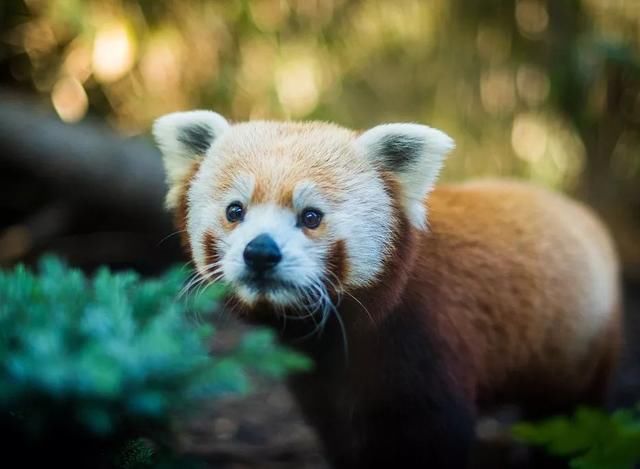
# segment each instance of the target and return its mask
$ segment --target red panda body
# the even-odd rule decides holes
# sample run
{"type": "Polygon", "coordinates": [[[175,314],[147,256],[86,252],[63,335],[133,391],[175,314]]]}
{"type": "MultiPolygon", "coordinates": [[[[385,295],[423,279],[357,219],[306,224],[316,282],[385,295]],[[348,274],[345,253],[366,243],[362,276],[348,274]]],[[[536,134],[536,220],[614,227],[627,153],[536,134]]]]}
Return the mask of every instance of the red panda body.
{"type": "Polygon", "coordinates": [[[345,299],[340,315],[344,319],[349,350],[345,368],[340,327],[336,323],[324,341],[301,347],[316,359],[319,367],[313,375],[293,377],[294,389],[307,414],[329,444],[336,467],[466,467],[475,415],[498,404],[513,403],[521,405],[525,416],[536,417],[568,411],[578,405],[602,405],[620,349],[620,308],[615,254],[606,231],[587,209],[561,196],[527,185],[510,182],[490,181],[438,187],[429,196],[429,231],[420,233],[403,224],[398,231],[400,243],[380,285],[356,293],[357,301],[345,299]],[[372,318],[355,313],[365,307],[372,318]]]}
{"type": "Polygon", "coordinates": [[[596,218],[584,207],[562,196],[531,186],[512,182],[484,181],[443,187],[434,191],[429,197],[430,229],[419,236],[413,270],[403,294],[433,313],[427,320],[427,326],[439,330],[456,356],[464,356],[462,381],[468,381],[470,395],[475,401],[489,403],[500,397],[526,398],[528,393],[544,390],[546,401],[554,399],[570,401],[604,389],[620,344],[619,290],[617,260],[608,234],[596,218]]]}
{"type": "Polygon", "coordinates": [[[579,404],[600,404],[604,399],[620,346],[620,307],[618,266],[611,240],[599,221],[584,207],[562,196],[523,183],[490,181],[434,187],[444,154],[453,147],[450,139],[436,129],[410,124],[381,125],[360,135],[328,124],[253,123],[230,126],[215,113],[197,112],[166,116],[153,129],[163,151],[171,188],[168,200],[203,280],[224,278],[234,286],[235,312],[250,321],[274,326],[286,343],[301,349],[315,359],[314,371],[291,376],[291,387],[304,413],[321,438],[333,465],[338,468],[459,468],[468,465],[476,415],[486,407],[511,402],[522,405],[526,415],[537,416],[568,410],[579,404]]]}

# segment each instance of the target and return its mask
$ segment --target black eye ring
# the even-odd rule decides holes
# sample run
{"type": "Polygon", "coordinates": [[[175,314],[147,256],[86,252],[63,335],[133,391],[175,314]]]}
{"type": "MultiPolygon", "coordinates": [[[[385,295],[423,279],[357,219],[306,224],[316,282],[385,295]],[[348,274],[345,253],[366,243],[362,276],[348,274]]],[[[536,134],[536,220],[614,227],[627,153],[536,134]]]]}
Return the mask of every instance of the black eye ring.
{"type": "Polygon", "coordinates": [[[315,229],[319,226],[321,222],[323,217],[323,213],[319,210],[314,208],[307,208],[302,211],[300,218],[300,224],[305,227],[309,229],[315,229]]]}
{"type": "Polygon", "coordinates": [[[226,217],[228,221],[232,223],[240,221],[244,218],[244,208],[240,202],[231,202],[226,209],[226,217]]]}

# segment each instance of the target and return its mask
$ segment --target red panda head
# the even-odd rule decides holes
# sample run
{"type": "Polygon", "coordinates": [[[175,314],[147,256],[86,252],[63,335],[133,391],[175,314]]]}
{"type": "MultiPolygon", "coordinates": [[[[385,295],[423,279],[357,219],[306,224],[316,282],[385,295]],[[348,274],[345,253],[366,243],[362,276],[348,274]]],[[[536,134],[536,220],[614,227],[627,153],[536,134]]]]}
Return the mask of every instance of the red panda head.
{"type": "Polygon", "coordinates": [[[375,127],[361,134],[327,123],[250,122],[231,125],[220,115],[206,110],[165,115],[156,121],[152,132],[163,154],[169,186],[167,207],[182,210],[193,260],[201,276],[210,280],[221,279],[230,283],[236,296],[249,306],[264,301],[274,306],[309,311],[322,308],[332,292],[340,293],[374,285],[379,280],[388,258],[395,250],[396,228],[403,219],[419,230],[426,227],[425,198],[434,184],[446,153],[454,146],[452,140],[439,130],[416,124],[388,124],[375,127]]]}

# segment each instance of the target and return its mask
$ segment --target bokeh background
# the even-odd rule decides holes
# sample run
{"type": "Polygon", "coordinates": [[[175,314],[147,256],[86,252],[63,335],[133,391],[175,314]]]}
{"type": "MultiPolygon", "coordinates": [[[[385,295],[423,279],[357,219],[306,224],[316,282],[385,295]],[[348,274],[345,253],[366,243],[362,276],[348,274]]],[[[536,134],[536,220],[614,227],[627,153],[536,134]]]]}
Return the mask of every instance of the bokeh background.
{"type": "MultiPolygon", "coordinates": [[[[50,250],[89,270],[100,264],[135,268],[150,275],[183,258],[169,218],[162,208],[163,180],[159,157],[147,134],[152,120],[165,112],[211,107],[231,119],[320,119],[362,129],[387,121],[416,121],[439,127],[455,138],[458,147],[447,162],[443,178],[448,181],[479,177],[509,176],[528,179],[572,194],[594,207],[612,228],[623,262],[629,309],[634,311],[640,291],[640,5],[636,0],[486,0],[479,2],[460,0],[255,0],[251,1],[159,0],[3,0],[0,4],[0,267],[35,259],[50,250]]],[[[630,373],[626,381],[638,383],[640,374],[630,373]]]]}
{"type": "MultiPolygon", "coordinates": [[[[278,0],[230,1],[133,0],[4,0],[0,6],[0,83],[5,97],[30,97],[53,109],[59,120],[68,123],[97,120],[122,136],[146,135],[153,119],[166,112],[202,107],[215,109],[233,120],[265,118],[329,120],[361,129],[386,121],[420,121],[444,129],[457,140],[457,149],[448,162],[444,176],[448,180],[482,176],[519,176],[578,195],[596,207],[613,227],[629,273],[640,267],[640,65],[638,54],[640,35],[640,4],[632,0],[570,0],[559,2],[539,0],[432,1],[278,0]]],[[[23,138],[38,139],[37,132],[23,138]]]]}

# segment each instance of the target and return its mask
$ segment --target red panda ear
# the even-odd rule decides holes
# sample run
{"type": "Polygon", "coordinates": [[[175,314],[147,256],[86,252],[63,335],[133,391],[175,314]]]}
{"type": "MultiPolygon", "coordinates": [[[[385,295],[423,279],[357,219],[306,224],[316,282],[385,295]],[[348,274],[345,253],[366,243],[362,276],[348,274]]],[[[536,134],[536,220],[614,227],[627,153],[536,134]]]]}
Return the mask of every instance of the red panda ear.
{"type": "Polygon", "coordinates": [[[442,131],[423,125],[407,123],[391,123],[377,126],[363,133],[357,140],[357,145],[361,150],[380,170],[393,172],[397,176],[402,188],[403,204],[410,222],[419,229],[426,229],[426,212],[425,199],[427,195],[433,188],[446,156],[455,146],[453,140],[442,131]]]}
{"type": "Polygon", "coordinates": [[[179,185],[183,183],[194,162],[203,158],[215,139],[227,130],[229,126],[228,122],[220,115],[211,111],[196,110],[195,111],[171,113],[159,118],[154,122],[152,132],[155,140],[162,153],[169,189],[166,202],[169,208],[174,208],[177,202],[177,196],[179,185]]]}

